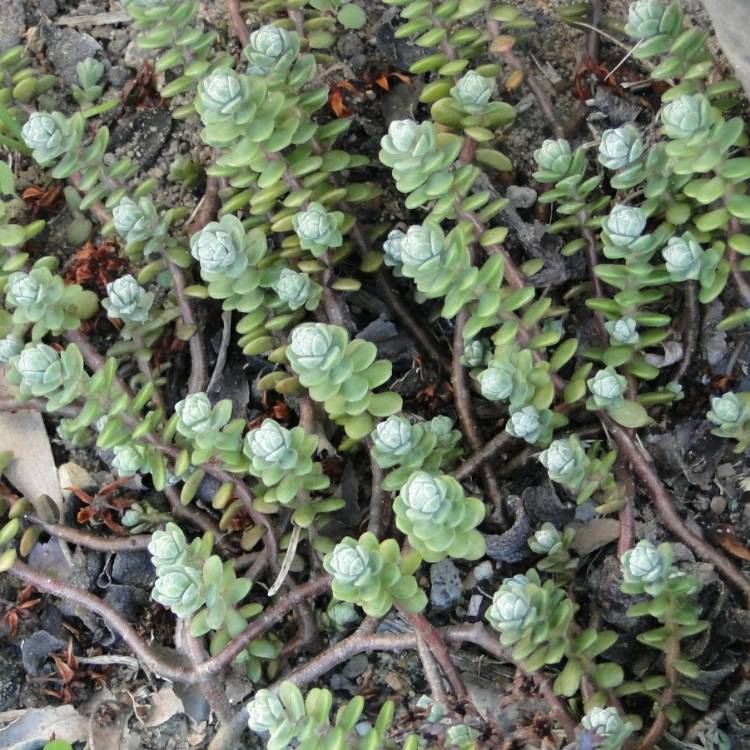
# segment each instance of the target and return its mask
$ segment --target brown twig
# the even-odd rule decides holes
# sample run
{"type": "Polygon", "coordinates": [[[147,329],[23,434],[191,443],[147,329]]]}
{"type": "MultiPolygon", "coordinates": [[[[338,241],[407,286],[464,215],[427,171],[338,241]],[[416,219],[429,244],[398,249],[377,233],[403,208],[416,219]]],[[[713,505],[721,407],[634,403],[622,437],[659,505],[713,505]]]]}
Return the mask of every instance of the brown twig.
{"type": "Polygon", "coordinates": [[[689,279],[684,285],[684,312],[683,356],[674,378],[679,384],[686,375],[696,351],[701,318],[697,295],[697,282],[689,279]]]}
{"type": "Polygon", "coordinates": [[[468,700],[468,693],[458,670],[454,664],[441,634],[426,618],[423,614],[410,612],[396,604],[398,611],[412,626],[418,639],[422,639],[433,655],[446,677],[456,698],[462,702],[468,700]]]}
{"type": "Polygon", "coordinates": [[[104,552],[121,552],[145,550],[152,539],[150,534],[142,534],[125,537],[110,536],[106,537],[99,536],[60,524],[47,523],[34,515],[26,515],[25,520],[38,526],[50,535],[92,550],[104,552]]]}
{"type": "Polygon", "coordinates": [[[659,701],[659,711],[648,732],[639,745],[639,750],[651,750],[662,737],[669,723],[668,717],[664,708],[672,705],[676,688],[679,682],[679,675],[673,664],[680,654],[680,639],[678,627],[673,624],[670,628],[671,632],[666,642],[664,659],[666,676],[669,682],[662,692],[659,701]]]}
{"type": "MultiPolygon", "coordinates": [[[[453,341],[452,370],[451,379],[456,410],[463,433],[471,449],[476,452],[482,448],[484,441],[475,420],[471,406],[471,396],[466,380],[466,375],[464,367],[460,360],[463,355],[464,347],[463,329],[468,317],[467,311],[460,311],[456,317],[453,341]]],[[[502,496],[497,479],[490,466],[485,463],[481,463],[480,468],[486,492],[494,507],[496,518],[501,525],[504,521],[504,512],[502,502],[502,496]]]]}
{"type": "Polygon", "coordinates": [[[605,414],[600,412],[599,417],[616,442],[621,452],[629,462],[636,475],[645,486],[656,506],[657,511],[662,521],[673,534],[684,543],[699,557],[709,562],[744,595],[746,606],[750,606],[750,581],[729,559],[687,526],[675,509],[672,499],[659,478],[653,466],[638,448],[626,429],[621,427],[605,414]]]}
{"type": "Polygon", "coordinates": [[[429,686],[433,701],[447,707],[448,703],[447,695],[444,689],[441,677],[439,673],[436,661],[424,638],[417,632],[416,642],[417,650],[423,669],[426,680],[429,686]]]}
{"type": "Polygon", "coordinates": [[[489,460],[508,447],[515,440],[509,433],[502,431],[475,451],[459,466],[452,472],[452,476],[456,479],[460,481],[467,478],[484,465],[489,460]]]}
{"type": "Polygon", "coordinates": [[[238,38],[243,47],[248,46],[250,39],[250,35],[248,29],[241,12],[240,4],[240,0],[228,0],[228,12],[232,28],[235,34],[238,38]]]}
{"type": "Polygon", "coordinates": [[[189,339],[190,365],[190,374],[188,382],[188,393],[194,393],[204,391],[208,380],[205,348],[202,332],[196,321],[189,299],[185,294],[186,282],[184,272],[169,257],[164,250],[162,256],[172,276],[173,286],[183,325],[195,328],[189,339]]]}
{"type": "Polygon", "coordinates": [[[625,503],[619,512],[619,523],[618,558],[634,546],[635,530],[635,509],[634,505],[635,491],[635,486],[631,472],[627,468],[624,461],[620,458],[615,466],[614,472],[618,482],[623,489],[623,493],[625,497],[625,503]]]}
{"type": "MultiPolygon", "coordinates": [[[[0,412],[8,412],[13,413],[17,412],[30,411],[45,412],[47,404],[41,399],[34,398],[24,401],[17,401],[14,399],[0,399],[0,412]]],[[[79,414],[81,410],[73,406],[66,406],[58,409],[53,413],[66,417],[73,418],[79,414]]]]}
{"type": "Polygon", "coordinates": [[[384,472],[372,456],[372,440],[368,437],[365,442],[367,448],[370,453],[371,481],[369,516],[368,531],[372,533],[379,538],[387,530],[390,520],[389,507],[385,492],[382,487],[382,483],[384,476],[384,472]]]}
{"type": "MultiPolygon", "coordinates": [[[[219,190],[220,184],[219,178],[215,176],[209,175],[206,178],[206,184],[203,197],[195,211],[189,224],[186,228],[188,234],[191,235],[201,230],[211,221],[216,218],[220,204],[219,190]]],[[[227,0],[231,4],[234,0],[227,0]]]]}
{"type": "MultiPolygon", "coordinates": [[[[737,289],[744,301],[745,305],[750,305],[750,283],[746,278],[740,267],[740,257],[736,250],[729,246],[728,251],[728,259],[732,276],[737,288],[737,289]]],[[[729,234],[740,234],[742,230],[739,218],[733,217],[730,219],[729,234]]]]}

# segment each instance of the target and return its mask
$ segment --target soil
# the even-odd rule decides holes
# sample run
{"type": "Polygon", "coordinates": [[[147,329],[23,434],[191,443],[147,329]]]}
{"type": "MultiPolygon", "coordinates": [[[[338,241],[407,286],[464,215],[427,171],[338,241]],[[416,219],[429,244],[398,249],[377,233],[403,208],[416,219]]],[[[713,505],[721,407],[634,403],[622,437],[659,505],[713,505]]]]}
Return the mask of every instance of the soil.
{"type": "MultiPolygon", "coordinates": [[[[76,656],[128,655],[123,643],[97,620],[44,598],[23,613],[13,633],[6,619],[0,629],[0,721],[18,715],[17,710],[59,705],[67,700],[85,715],[93,696],[105,686],[111,695],[109,714],[93,711],[95,726],[123,718],[131,743],[111,746],[131,750],[180,750],[204,747],[214,732],[203,702],[186,694],[179,709],[158,726],[145,726],[160,701],[161,682],[122,664],[84,667],[66,696],[52,656],[63,660],[69,641],[76,656]],[[40,672],[32,677],[22,656],[30,635],[44,631],[61,647],[39,656],[40,672]]],[[[134,30],[129,24],[91,22],[98,14],[119,12],[118,3],[102,1],[29,0],[23,4],[26,39],[40,67],[69,78],[81,54],[94,52],[106,66],[108,91],[131,90],[129,102],[103,119],[112,131],[113,158],[128,155],[141,166],[140,179],[157,179],[156,203],[194,210],[204,193],[205,177],[200,166],[210,161],[210,150],[201,143],[195,120],[173,121],[145,67],[145,55],[133,46],[134,30]],[[181,184],[168,177],[178,155],[199,166],[194,184],[181,184]]],[[[701,336],[699,357],[684,400],[668,422],[654,426],[644,438],[666,482],[680,500],[682,514],[713,530],[724,547],[728,533],[740,543],[750,537],[750,460],[726,451],[694,416],[720,378],[731,378],[738,389],[750,390],[750,350],[741,333],[718,336],[707,326],[701,336]]],[[[572,83],[583,59],[588,31],[561,23],[556,13],[568,0],[518,0],[516,4],[537,21],[537,28],[522,35],[516,50],[544,82],[564,123],[576,123],[573,142],[591,144],[602,130],[631,117],[646,126],[654,116],[654,99],[647,94],[610,94],[587,75],[578,76],[583,98],[572,95],[572,83]]],[[[705,578],[704,615],[714,623],[710,637],[695,640],[692,654],[702,665],[701,686],[719,702],[733,686],[730,679],[750,640],[750,622],[710,567],[698,563],[684,547],[681,564],[705,578]]],[[[504,576],[523,571],[530,561],[520,530],[517,539],[497,534],[495,561],[482,569],[463,563],[441,573],[434,571],[420,583],[433,591],[431,619],[436,625],[477,619],[477,604],[504,576]]],[[[173,648],[173,620],[166,611],[149,600],[151,565],[144,557],[130,573],[114,572],[114,556],[91,554],[74,559],[72,574],[137,622],[141,635],[173,648]]],[[[366,689],[368,695],[396,697],[402,704],[398,719],[405,731],[423,720],[415,699],[427,690],[416,653],[371,655],[327,676],[324,681],[343,700],[366,689]]],[[[416,370],[411,344],[377,317],[384,311],[382,302],[366,290],[349,297],[358,328],[379,324],[379,354],[393,360],[400,393],[421,413],[440,411],[447,400],[446,387],[426,363],[416,370]]],[[[456,657],[473,693],[511,732],[516,725],[541,726],[547,709],[527,684],[514,683],[512,668],[464,650],[456,657]]],[[[344,80],[363,82],[373,71],[405,73],[411,52],[382,31],[388,8],[367,1],[369,24],[360,32],[348,32],[337,43],[338,60],[323,72],[328,83],[344,80]]],[[[383,121],[418,110],[417,81],[397,83],[387,92],[373,86],[344,100],[353,110],[354,125],[347,137],[352,148],[375,158],[383,121]]],[[[617,567],[604,530],[605,535],[582,584],[591,590],[592,616],[626,634],[618,655],[628,660],[641,658],[617,583],[617,567]]],[[[494,188],[533,187],[533,152],[549,134],[548,126],[525,87],[507,93],[507,99],[518,106],[518,117],[501,147],[514,162],[514,172],[494,188]]],[[[549,520],[550,514],[583,525],[591,520],[564,494],[557,494],[540,471],[525,469],[504,475],[511,513],[549,520]]],[[[79,246],[66,238],[73,214],[60,202],[46,216],[50,231],[39,240],[65,263],[79,246]]],[[[257,393],[248,382],[257,372],[255,361],[229,362],[224,388],[246,404],[251,418],[260,412],[257,393]]],[[[362,516],[368,489],[363,464],[339,461],[337,468],[348,478],[344,524],[362,516]]],[[[66,449],[51,431],[56,460],[75,462],[91,473],[96,487],[111,480],[108,454],[66,449]]],[[[233,53],[238,49],[228,30],[222,2],[208,2],[200,10],[205,26],[217,29],[233,53]]],[[[637,537],[661,541],[667,535],[647,507],[637,517],[637,537]]],[[[739,705],[730,728],[738,749],[750,734],[750,706],[739,705]]],[[[392,224],[409,220],[396,196],[385,191],[382,220],[392,224]]],[[[19,592],[0,577],[0,615],[14,606],[19,592]]],[[[600,62],[612,71],[626,52],[603,43],[600,62]]],[[[127,489],[137,500],[164,506],[157,494],[136,483],[127,489]]],[[[18,175],[21,190],[42,178],[34,167],[23,166],[18,175]]],[[[49,108],[70,109],[71,101],[57,88],[48,97],[49,108]]],[[[708,23],[699,1],[691,0],[685,6],[696,25],[708,23]]],[[[606,9],[613,18],[624,17],[628,0],[610,0],[606,9]]],[[[498,414],[485,405],[481,424],[490,435],[498,414]]],[[[520,225],[532,225],[536,213],[527,205],[517,208],[520,225]]],[[[524,252],[518,233],[510,233],[508,245],[512,253],[524,252]]],[[[72,520],[81,503],[70,497],[66,515],[72,520]]],[[[207,335],[216,351],[220,332],[217,325],[207,335]]],[[[581,271],[571,262],[562,270],[572,278],[581,271]]],[[[2,19],[19,9],[11,2],[0,13],[2,19]]],[[[622,66],[623,77],[637,72],[629,61],[622,66]]],[[[253,748],[255,741],[246,736],[241,747],[253,748]]],[[[382,172],[373,169],[372,177],[384,183],[382,172]]],[[[384,627],[400,627],[397,621],[387,620],[384,627]]],[[[500,532],[489,522],[487,533],[500,532]]]]}

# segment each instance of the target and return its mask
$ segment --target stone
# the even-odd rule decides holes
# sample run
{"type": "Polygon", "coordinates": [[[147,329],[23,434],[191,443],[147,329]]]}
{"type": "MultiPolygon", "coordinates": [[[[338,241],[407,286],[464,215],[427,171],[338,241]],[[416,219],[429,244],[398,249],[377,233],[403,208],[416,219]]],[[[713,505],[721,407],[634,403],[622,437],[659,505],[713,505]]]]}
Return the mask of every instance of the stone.
{"type": "Polygon", "coordinates": [[[430,579],[431,585],[430,602],[434,611],[444,611],[450,609],[461,599],[462,589],[461,576],[455,565],[449,558],[430,566],[430,579]]]}
{"type": "Polygon", "coordinates": [[[30,676],[36,677],[43,673],[43,666],[51,653],[65,649],[67,645],[65,641],[52,635],[44,630],[39,630],[29,637],[24,639],[21,645],[21,660],[26,671],[30,676]]]}
{"type": "Polygon", "coordinates": [[[112,579],[118,583],[143,588],[151,588],[156,578],[155,571],[148,552],[143,550],[133,552],[119,553],[115,556],[112,568],[112,579]]]}
{"type": "Polygon", "coordinates": [[[361,675],[366,671],[369,661],[367,653],[362,653],[356,655],[350,659],[342,669],[342,674],[347,678],[351,680],[355,679],[361,675]]]}
{"type": "Polygon", "coordinates": [[[0,53],[20,44],[26,27],[25,18],[24,0],[4,0],[0,4],[0,53]]]}
{"type": "Polygon", "coordinates": [[[78,84],[78,78],[76,70],[78,63],[88,58],[96,58],[102,51],[102,47],[91,35],[77,31],[71,28],[55,26],[46,22],[39,25],[46,48],[46,54],[49,61],[56,74],[67,84],[78,84]]]}
{"type": "Polygon", "coordinates": [[[487,560],[485,560],[474,568],[473,573],[475,580],[478,582],[491,579],[494,574],[493,564],[487,560]]]}
{"type": "Polygon", "coordinates": [[[750,95],[750,29],[747,24],[748,18],[748,7],[747,0],[703,0],[704,5],[710,16],[720,45],[727,58],[734,68],[736,77],[742,82],[746,92],[750,95]]]}

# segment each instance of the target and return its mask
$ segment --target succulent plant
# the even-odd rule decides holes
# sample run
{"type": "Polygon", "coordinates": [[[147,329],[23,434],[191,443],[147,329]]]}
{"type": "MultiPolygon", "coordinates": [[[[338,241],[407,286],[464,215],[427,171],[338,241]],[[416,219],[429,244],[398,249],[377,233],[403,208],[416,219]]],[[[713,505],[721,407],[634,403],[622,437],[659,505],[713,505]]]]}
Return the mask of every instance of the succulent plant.
{"type": "Polygon", "coordinates": [[[633,733],[633,726],[622,718],[616,708],[609,706],[604,708],[598,707],[592,708],[581,720],[582,727],[595,735],[598,741],[598,747],[604,750],[620,750],[626,739],[633,733]]]}
{"type": "Polygon", "coordinates": [[[217,450],[236,454],[241,448],[241,432],[244,426],[242,421],[229,422],[232,410],[232,402],[228,399],[221,400],[214,407],[205,392],[195,392],[188,395],[174,406],[177,417],[176,428],[178,433],[188,439],[195,448],[193,455],[193,463],[202,463],[211,458],[217,450]]]}
{"type": "Polygon", "coordinates": [[[255,113],[255,103],[251,97],[251,79],[245,76],[239,76],[229,68],[221,67],[213,71],[199,83],[195,106],[205,126],[203,133],[204,140],[214,146],[225,146],[238,138],[242,133],[242,127],[250,121],[255,113]]]}
{"type": "Polygon", "coordinates": [[[539,581],[532,575],[517,574],[511,578],[506,579],[494,594],[491,607],[487,610],[486,617],[491,625],[503,635],[505,645],[510,645],[520,638],[522,632],[536,621],[538,613],[533,601],[533,595],[534,587],[539,585],[539,581]]]}
{"type": "Polygon", "coordinates": [[[37,343],[27,345],[20,354],[10,358],[10,370],[7,375],[10,382],[18,385],[21,398],[43,397],[47,399],[47,410],[51,412],[69,404],[78,397],[86,378],[83,366],[83,360],[77,347],[71,343],[61,354],[46,344],[37,343]]]}
{"type": "Polygon", "coordinates": [[[394,229],[389,232],[386,240],[383,245],[384,259],[385,264],[396,269],[400,270],[402,262],[401,258],[403,243],[405,237],[405,233],[398,229],[394,229]]]}
{"type": "Polygon", "coordinates": [[[124,443],[126,444],[114,446],[115,457],[112,462],[112,466],[120,477],[125,477],[132,476],[139,473],[146,473],[150,470],[149,458],[146,448],[137,444],[124,443]]]}
{"type": "Polygon", "coordinates": [[[563,485],[574,491],[579,489],[582,485],[590,462],[582,445],[576,436],[556,440],[544,451],[539,456],[539,460],[547,470],[550,479],[563,485]]]}
{"type": "Polygon", "coordinates": [[[246,250],[246,233],[241,221],[235,216],[230,214],[222,217],[220,221],[208,223],[204,228],[194,234],[190,240],[191,255],[199,262],[202,275],[210,280],[215,274],[231,278],[238,278],[248,266],[249,260],[246,250]]]}
{"type": "Polygon", "coordinates": [[[663,544],[657,547],[647,540],[641,540],[634,548],[624,553],[621,559],[625,584],[636,586],[649,593],[655,594],[661,592],[670,575],[672,563],[672,554],[671,545],[663,544]]]}
{"type": "Polygon", "coordinates": [[[716,113],[709,99],[702,95],[685,95],[667,104],[661,112],[661,122],[664,133],[670,138],[677,140],[690,138],[710,127],[716,120],[716,113]]]}
{"type": "Polygon", "coordinates": [[[496,92],[496,82],[494,78],[485,77],[474,70],[470,70],[460,78],[450,90],[450,94],[466,113],[479,114],[485,111],[496,92]]]}
{"type": "Polygon", "coordinates": [[[628,35],[636,39],[647,39],[655,36],[661,32],[661,22],[666,10],[664,3],[659,0],[637,0],[630,4],[628,21],[625,30],[628,35]]]}
{"type": "Polygon", "coordinates": [[[141,323],[147,321],[154,298],[153,293],[147,292],[140,285],[132,275],[129,274],[107,284],[108,297],[101,303],[111,318],[118,318],[128,323],[141,323]]]}
{"type": "Polygon", "coordinates": [[[604,220],[602,227],[605,233],[606,240],[615,247],[637,252],[644,240],[642,234],[646,224],[647,218],[642,208],[618,204],[613,207],[608,217],[604,220]]]}
{"type": "Polygon", "coordinates": [[[344,218],[342,212],[329,212],[319,203],[310,203],[306,209],[294,215],[292,223],[302,248],[308,250],[316,257],[320,257],[330,248],[340,247],[343,241],[340,229],[344,218]]]}
{"type": "Polygon", "coordinates": [[[567,176],[573,162],[573,157],[569,142],[563,139],[550,139],[544,141],[541,147],[533,153],[539,170],[533,175],[539,182],[557,182],[567,176]]]}
{"type": "Polygon", "coordinates": [[[644,146],[639,131],[635,126],[628,124],[621,127],[604,131],[599,147],[598,160],[606,169],[615,170],[622,169],[632,165],[640,159],[644,152],[644,146]]]}
{"type": "Polygon", "coordinates": [[[322,290],[320,286],[313,281],[308,274],[297,272],[284,267],[280,272],[279,276],[272,286],[273,290],[282,302],[286,304],[291,310],[296,310],[301,308],[314,309],[318,306],[322,290]]]}
{"type": "Polygon", "coordinates": [[[461,363],[465,366],[473,368],[478,367],[483,364],[488,353],[488,347],[485,341],[481,339],[474,339],[465,344],[464,353],[461,359],[461,363]]]}
{"type": "Polygon", "coordinates": [[[484,397],[490,400],[508,400],[513,392],[514,384],[514,375],[516,370],[510,362],[506,362],[490,366],[478,374],[476,378],[480,385],[481,390],[484,397]]]}
{"type": "Polygon", "coordinates": [[[637,328],[637,323],[635,319],[627,317],[605,322],[605,327],[610,336],[610,339],[613,344],[620,344],[624,345],[637,344],[640,338],[637,328]]]}
{"type": "Polygon", "coordinates": [[[14,308],[13,322],[18,325],[34,323],[31,335],[33,340],[38,340],[49,332],[58,334],[66,330],[73,330],[79,327],[81,320],[92,317],[98,306],[98,300],[95,294],[75,284],[66,285],[60,276],[53,274],[46,266],[36,266],[28,272],[19,271],[9,274],[5,291],[7,305],[14,308]]]}
{"type": "MultiPolygon", "coordinates": [[[[313,688],[305,697],[292,682],[284,681],[275,692],[265,689],[258,690],[247,707],[249,728],[254,732],[268,737],[266,747],[270,750],[283,750],[288,747],[307,747],[311,750],[320,749],[345,741],[347,746],[353,750],[365,750],[369,748],[384,747],[388,742],[385,735],[393,719],[394,705],[389,701],[384,704],[372,725],[361,720],[365,704],[361,696],[356,697],[340,708],[333,719],[329,716],[334,696],[326,689],[313,688]]],[[[408,738],[404,748],[416,746],[408,738]]]]}
{"type": "Polygon", "coordinates": [[[186,566],[179,569],[172,569],[158,576],[152,592],[152,597],[156,601],[172,610],[178,617],[187,618],[197,612],[205,603],[205,595],[202,590],[202,580],[200,574],[192,568],[186,566]]]}
{"type": "Polygon", "coordinates": [[[269,24],[262,26],[251,33],[249,44],[242,52],[249,61],[247,74],[265,77],[272,76],[284,76],[296,60],[300,47],[299,39],[296,34],[280,27],[269,24]]]}
{"type": "Polygon", "coordinates": [[[704,252],[700,245],[688,234],[677,237],[671,237],[661,252],[666,264],[671,280],[676,281],[696,280],[700,278],[704,252]]]}
{"type": "Polygon", "coordinates": [[[24,340],[15,334],[9,334],[0,340],[0,363],[6,364],[14,357],[20,354],[24,347],[24,340]]]}
{"type": "Polygon", "coordinates": [[[453,422],[450,418],[438,416],[427,422],[412,424],[403,417],[394,415],[378,423],[371,434],[373,445],[371,455],[380,467],[386,469],[398,467],[386,476],[382,484],[383,488],[391,491],[400,489],[415,469],[423,468],[428,471],[436,472],[447,467],[461,450],[456,447],[460,440],[460,433],[453,428],[453,422]]]}
{"type": "Polygon", "coordinates": [[[737,439],[736,453],[743,453],[750,445],[750,392],[744,392],[734,393],[730,392],[718,397],[711,397],[711,408],[707,414],[708,420],[717,426],[711,432],[717,436],[737,439]]]}
{"type": "Polygon", "coordinates": [[[485,516],[484,504],[476,498],[466,497],[460,484],[449,475],[434,475],[420,470],[414,472],[402,487],[393,504],[397,527],[406,534],[412,547],[428,562],[438,562],[448,556],[471,560],[479,559],[485,552],[484,537],[475,529],[485,516]]]}
{"type": "MultiPolygon", "coordinates": [[[[260,427],[248,432],[244,439],[243,452],[250,461],[249,471],[260,479],[268,490],[263,497],[265,503],[277,502],[287,506],[299,507],[307,502],[307,493],[311,491],[327,489],[331,481],[323,474],[322,465],[311,458],[317,448],[318,440],[315,435],[306,435],[302,426],[287,430],[272,419],[265,419],[260,427]]],[[[305,519],[301,513],[296,513],[295,522],[302,526],[308,526],[314,518],[305,519]]]]}
{"type": "Polygon", "coordinates": [[[553,416],[548,409],[539,410],[531,404],[511,412],[504,430],[514,437],[522,439],[531,444],[547,444],[551,438],[552,430],[551,422],[553,416]]]}
{"type": "Polygon", "coordinates": [[[421,611],[426,605],[426,596],[419,588],[413,574],[420,558],[413,556],[399,561],[400,552],[397,543],[392,538],[379,543],[374,535],[368,532],[356,540],[347,536],[324,558],[324,569],[333,576],[332,592],[336,599],[357,604],[370,616],[382,618],[395,603],[413,612],[421,611]]]}
{"type": "Polygon", "coordinates": [[[586,381],[594,403],[596,407],[603,408],[619,404],[623,401],[627,386],[627,380],[616,372],[613,368],[610,367],[597,371],[593,377],[586,381]]]}
{"type": "Polygon", "coordinates": [[[383,360],[375,361],[377,351],[374,344],[359,339],[351,342],[345,330],[341,327],[317,323],[302,323],[292,330],[286,355],[301,384],[306,387],[314,400],[321,401],[331,418],[343,425],[350,437],[357,439],[364,437],[373,427],[373,417],[385,417],[401,409],[401,398],[392,392],[374,394],[371,389],[385,382],[391,375],[391,364],[383,360]]]}
{"type": "Polygon", "coordinates": [[[70,128],[64,117],[58,113],[32,112],[21,131],[25,144],[32,150],[35,161],[42,165],[46,165],[53,162],[66,152],[70,145],[70,128]]]}
{"type": "Polygon", "coordinates": [[[562,533],[552,524],[547,522],[528,539],[528,545],[532,552],[545,556],[536,565],[539,570],[566,576],[567,581],[570,577],[570,573],[574,571],[578,565],[577,561],[570,556],[569,551],[575,537],[575,530],[568,528],[562,533]]]}
{"type": "Polygon", "coordinates": [[[127,197],[123,197],[115,207],[112,212],[113,223],[116,231],[127,243],[146,242],[159,235],[164,233],[157,210],[149,197],[142,197],[136,202],[127,197]]]}

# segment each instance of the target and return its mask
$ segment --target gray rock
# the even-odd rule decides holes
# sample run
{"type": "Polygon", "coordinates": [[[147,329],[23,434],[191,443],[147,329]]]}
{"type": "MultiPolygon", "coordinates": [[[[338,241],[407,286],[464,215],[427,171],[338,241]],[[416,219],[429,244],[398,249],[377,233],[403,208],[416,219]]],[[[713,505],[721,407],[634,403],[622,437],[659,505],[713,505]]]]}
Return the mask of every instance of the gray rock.
{"type": "Polygon", "coordinates": [[[110,142],[111,149],[122,149],[130,153],[142,168],[146,169],[152,165],[168,140],[172,130],[172,120],[170,112],[166,109],[154,109],[138,111],[133,116],[126,118],[120,122],[113,132],[110,142]]]}
{"type": "Polygon", "coordinates": [[[4,711],[13,707],[21,690],[21,673],[18,666],[17,650],[11,646],[5,646],[0,651],[0,711],[4,711]]]}
{"type": "Polygon", "coordinates": [[[0,4],[0,53],[20,44],[26,27],[25,22],[25,17],[24,0],[4,0],[0,4]]]}
{"type": "Polygon", "coordinates": [[[461,599],[462,589],[461,576],[455,564],[448,558],[440,562],[433,564],[430,568],[430,577],[431,583],[430,602],[434,611],[442,611],[450,609],[461,599]]]}
{"type": "Polygon", "coordinates": [[[746,92],[750,95],[750,28],[748,24],[748,7],[747,0],[702,0],[712,20],[718,39],[723,51],[735,70],[736,77],[742,82],[746,92]]]}
{"type": "Polygon", "coordinates": [[[126,46],[123,58],[123,62],[125,66],[135,70],[140,70],[144,63],[152,57],[153,51],[139,47],[134,39],[126,46]]]}
{"type": "Polygon", "coordinates": [[[38,0],[38,6],[40,11],[50,18],[54,18],[57,14],[59,9],[56,0],[38,0]]]}
{"type": "Polygon", "coordinates": [[[130,71],[122,65],[115,65],[110,67],[109,71],[107,73],[107,77],[110,83],[115,87],[121,90],[131,77],[130,71]]]}
{"type": "Polygon", "coordinates": [[[475,580],[478,582],[490,579],[494,574],[492,563],[487,560],[485,560],[474,568],[473,573],[475,580]]]}
{"type": "Polygon", "coordinates": [[[33,677],[39,676],[42,672],[42,668],[45,662],[51,653],[62,650],[66,647],[66,642],[52,635],[44,630],[39,630],[29,637],[24,639],[21,645],[21,659],[26,672],[33,677]]]}
{"type": "MultiPolygon", "coordinates": [[[[112,584],[108,588],[103,600],[119,613],[131,622],[137,620],[142,608],[148,604],[149,600],[149,593],[140,588],[124,585],[116,585],[112,584]]],[[[116,637],[119,635],[111,631],[113,636],[116,637]]]]}
{"type": "Polygon", "coordinates": [[[361,653],[351,658],[342,669],[342,674],[348,679],[352,680],[360,676],[366,671],[369,662],[367,654],[361,653]]]}
{"type": "Polygon", "coordinates": [[[78,80],[76,69],[77,64],[90,57],[97,57],[102,51],[102,47],[91,35],[79,32],[71,28],[60,27],[44,22],[39,25],[46,48],[46,52],[48,60],[59,77],[68,84],[76,84],[78,80]]]}
{"type": "Polygon", "coordinates": [[[532,207],[537,199],[537,192],[532,188],[521,186],[512,185],[507,188],[506,195],[512,206],[517,209],[524,209],[532,207]]]}
{"type": "Polygon", "coordinates": [[[117,554],[114,559],[111,576],[114,581],[118,583],[143,588],[150,588],[155,580],[155,571],[151,561],[149,553],[144,550],[117,554]]]}

